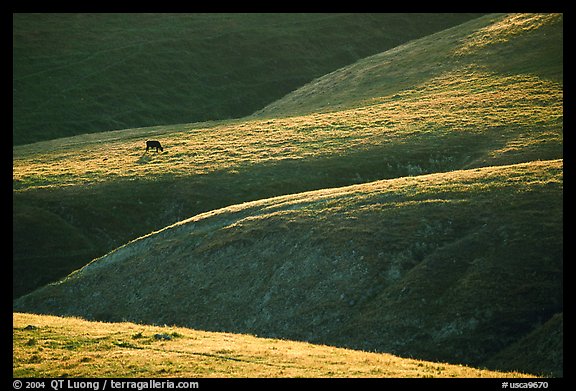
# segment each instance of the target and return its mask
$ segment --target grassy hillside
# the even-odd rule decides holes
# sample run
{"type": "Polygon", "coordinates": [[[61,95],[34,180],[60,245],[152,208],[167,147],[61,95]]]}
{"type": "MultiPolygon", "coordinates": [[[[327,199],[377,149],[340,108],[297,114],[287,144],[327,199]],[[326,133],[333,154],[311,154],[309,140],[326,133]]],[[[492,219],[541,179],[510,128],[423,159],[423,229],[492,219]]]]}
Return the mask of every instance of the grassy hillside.
{"type": "Polygon", "coordinates": [[[434,360],[562,376],[563,114],[562,15],[522,14],[483,17],[368,58],[315,81],[249,118],[142,128],[77,136],[13,147],[13,238],[14,308],[19,311],[82,316],[91,319],[175,324],[208,330],[249,333],[434,360]],[[144,153],[144,140],[155,137],[165,145],[164,153],[144,153]],[[83,267],[59,282],[38,288],[83,267]]]}
{"type": "MultiPolygon", "coordinates": [[[[475,19],[462,26],[457,26],[364,59],[319,78],[267,106],[258,112],[258,116],[276,116],[335,110],[343,108],[369,105],[387,100],[397,100],[401,106],[406,95],[417,98],[417,93],[436,88],[442,99],[445,95],[441,84],[448,82],[452,92],[460,90],[477,93],[480,102],[489,94],[499,94],[501,88],[525,83],[528,77],[563,84],[563,45],[562,14],[494,14],[475,19]],[[498,87],[490,83],[476,83],[479,74],[498,81],[498,87]],[[470,89],[470,84],[474,84],[474,89],[470,89]]],[[[477,106],[476,100],[470,105],[477,106]]]]}
{"type": "Polygon", "coordinates": [[[139,325],[131,323],[115,323],[89,322],[75,318],[66,318],[15,313],[13,321],[14,345],[13,377],[55,378],[66,377],[146,377],[150,378],[171,377],[203,378],[210,377],[392,377],[398,378],[431,377],[531,377],[517,372],[498,372],[442,363],[436,363],[398,357],[388,354],[379,354],[278,339],[259,338],[252,335],[208,332],[176,327],[160,327],[139,325]],[[161,335],[170,339],[159,339],[154,336],[161,335]],[[61,365],[50,365],[56,361],[61,365]]]}
{"type": "Polygon", "coordinates": [[[556,314],[549,320],[520,340],[493,357],[487,365],[505,370],[508,368],[523,368],[528,372],[537,373],[535,372],[563,374],[557,370],[563,367],[563,348],[564,344],[563,333],[563,314],[556,314]]]}
{"type": "Polygon", "coordinates": [[[461,23],[478,15],[471,14],[128,14],[46,14],[13,14],[13,139],[15,145],[91,132],[239,117],[247,115],[315,78],[369,55],[386,50],[405,42],[461,23]]]}
{"type": "MultiPolygon", "coordinates": [[[[96,260],[58,283],[48,285],[14,301],[15,311],[78,316],[96,320],[173,324],[206,330],[246,333],[397,354],[427,360],[455,362],[481,366],[563,310],[562,273],[563,262],[562,199],[563,177],[561,159],[416,176],[284,196],[232,206],[196,216],[136,240],[96,260]]],[[[541,346],[542,358],[558,357],[557,345],[541,346]]],[[[540,361],[536,374],[551,363],[540,361]]],[[[552,375],[561,375],[562,367],[554,366],[552,375]]],[[[524,370],[523,360],[519,356],[516,369],[524,370]]]]}
{"type": "MultiPolygon", "coordinates": [[[[563,106],[561,16],[529,15],[530,25],[539,27],[511,35],[505,43],[496,37],[471,53],[470,44],[492,26],[502,32],[514,25],[504,23],[506,16],[485,17],[435,35],[433,39],[423,38],[353,65],[357,75],[344,79],[340,73],[332,73],[331,94],[341,82],[351,92],[347,108],[319,113],[143,128],[85,135],[15,147],[13,151],[14,204],[13,215],[14,247],[14,295],[19,296],[60,277],[134,238],[193,215],[229,205],[278,195],[404,176],[466,168],[561,158],[563,138],[563,106]],[[429,55],[438,51],[453,52],[434,75],[414,73],[428,64],[429,55]],[[144,153],[144,139],[157,138],[166,146],[164,154],[144,153]],[[391,67],[396,61],[405,64],[406,76],[400,77],[399,69],[390,80],[374,69],[391,67]],[[368,88],[389,83],[409,86],[400,91],[368,88]],[[363,90],[370,96],[381,94],[379,98],[353,98],[363,90]],[[483,55],[492,55],[489,67],[483,55]]],[[[290,111],[278,107],[278,116],[290,111]]]]}

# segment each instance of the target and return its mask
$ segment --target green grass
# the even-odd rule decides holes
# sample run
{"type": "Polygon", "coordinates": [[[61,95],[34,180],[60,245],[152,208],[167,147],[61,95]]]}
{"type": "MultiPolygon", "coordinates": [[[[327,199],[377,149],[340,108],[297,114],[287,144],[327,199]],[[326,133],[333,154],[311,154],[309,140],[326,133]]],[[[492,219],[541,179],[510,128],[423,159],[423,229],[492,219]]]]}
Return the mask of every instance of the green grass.
{"type": "Polygon", "coordinates": [[[478,15],[472,14],[152,14],[27,14],[13,14],[13,104],[13,143],[17,145],[85,133],[138,127],[241,117],[249,114],[315,78],[369,55],[391,48],[405,42],[463,22],[478,15]]]}
{"type": "Polygon", "coordinates": [[[380,354],[279,339],[261,338],[245,334],[216,333],[176,327],[158,327],[126,323],[114,323],[90,322],[75,318],[66,318],[18,313],[13,314],[14,343],[13,377],[55,378],[68,377],[144,377],[153,378],[172,377],[203,378],[208,377],[235,378],[302,377],[393,377],[397,378],[432,377],[472,377],[476,378],[495,377],[500,378],[531,377],[518,372],[500,372],[443,363],[437,363],[397,357],[389,354],[380,354]],[[157,334],[169,335],[170,340],[160,340],[153,337],[157,334]],[[52,365],[57,361],[62,365],[52,365]]]}

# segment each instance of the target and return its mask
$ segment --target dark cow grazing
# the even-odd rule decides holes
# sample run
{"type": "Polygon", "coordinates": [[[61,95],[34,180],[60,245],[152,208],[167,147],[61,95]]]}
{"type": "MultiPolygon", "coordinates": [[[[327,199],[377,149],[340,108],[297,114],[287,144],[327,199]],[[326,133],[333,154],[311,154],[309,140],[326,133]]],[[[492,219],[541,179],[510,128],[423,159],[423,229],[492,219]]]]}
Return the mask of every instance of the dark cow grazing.
{"type": "Polygon", "coordinates": [[[160,143],[159,141],[153,140],[148,140],[150,141],[146,141],[146,152],[151,148],[156,148],[156,151],[157,153],[159,148],[163,153],[163,148],[160,143]]]}

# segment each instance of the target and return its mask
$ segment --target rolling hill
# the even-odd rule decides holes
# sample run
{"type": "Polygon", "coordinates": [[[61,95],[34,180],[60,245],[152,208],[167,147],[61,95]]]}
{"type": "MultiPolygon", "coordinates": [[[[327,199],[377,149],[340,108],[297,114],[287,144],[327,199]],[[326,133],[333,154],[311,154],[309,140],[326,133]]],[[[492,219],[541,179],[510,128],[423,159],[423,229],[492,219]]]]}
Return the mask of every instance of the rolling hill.
{"type": "Polygon", "coordinates": [[[488,15],[367,58],[318,79],[252,115],[243,119],[140,128],[84,135],[14,147],[14,311],[80,316],[93,320],[165,323],[207,330],[248,333],[421,358],[562,377],[563,111],[562,14],[488,15]],[[157,138],[165,147],[164,153],[144,153],[144,139],[157,138]]]}
{"type": "MultiPolygon", "coordinates": [[[[15,311],[77,316],[95,320],[178,325],[205,330],[245,333],[385,352],[422,359],[482,366],[494,356],[563,311],[562,272],[562,160],[557,160],[465,170],[394,179],[278,197],[236,205],[202,214],[137,239],[96,260],[57,283],[50,284],[14,301],[15,311]]],[[[551,368],[541,355],[539,372],[558,374],[561,368],[551,368]]],[[[546,352],[556,358],[562,352],[546,352]]]]}
{"type": "Polygon", "coordinates": [[[13,141],[15,145],[91,132],[241,117],[247,115],[315,78],[364,57],[474,18],[477,14],[216,14],[76,13],[54,14],[15,13],[13,18],[13,141]]]}
{"type": "Polygon", "coordinates": [[[517,378],[527,378],[531,375],[514,372],[498,372],[442,363],[436,363],[397,357],[389,354],[365,352],[279,339],[269,339],[246,335],[208,332],[176,327],[162,327],[125,323],[88,322],[80,319],[15,313],[13,322],[14,338],[14,377],[57,378],[71,377],[94,378],[102,377],[115,378],[127,377],[136,378],[180,377],[198,379],[201,388],[204,384],[200,378],[213,377],[228,378],[281,377],[285,378],[336,377],[375,377],[416,378],[420,377],[517,378]],[[63,360],[63,366],[50,365],[51,360],[63,360]]]}
{"type": "Polygon", "coordinates": [[[321,77],[263,108],[257,112],[258,116],[278,116],[337,110],[343,108],[369,105],[382,102],[383,98],[404,101],[407,90],[413,94],[414,90],[423,92],[436,88],[440,98],[446,96],[442,84],[449,82],[452,92],[459,90],[476,93],[480,99],[488,91],[496,94],[499,89],[490,82],[491,78],[500,79],[498,87],[522,81],[514,78],[520,75],[529,75],[559,83],[563,81],[563,35],[561,14],[494,14],[475,19],[465,24],[442,31],[361,60],[321,77]],[[504,75],[512,78],[507,80],[504,75]]]}
{"type": "MultiPolygon", "coordinates": [[[[502,56],[493,59],[502,72],[479,65],[481,56],[456,54],[458,66],[451,67],[448,55],[444,72],[423,83],[419,77],[405,79],[413,85],[399,93],[384,90],[379,103],[371,100],[359,108],[352,93],[349,108],[305,115],[246,119],[134,129],[85,135],[15,147],[13,153],[14,296],[20,296],[50,281],[54,281],[130,240],[190,216],[229,205],[284,194],[418,174],[492,165],[562,158],[563,110],[562,61],[556,61],[543,71],[550,78],[505,67],[513,59],[515,63],[547,64],[552,52],[562,57],[562,19],[531,14],[532,23],[541,27],[527,32],[533,44],[527,49],[523,34],[518,34],[504,44],[483,45],[483,50],[504,45],[508,48],[502,56]],[[157,138],[167,147],[164,154],[143,153],[146,138],[157,138]],[[517,40],[519,46],[513,58],[509,53],[517,40]]],[[[427,55],[450,41],[453,53],[460,53],[466,42],[481,31],[506,19],[506,15],[484,17],[438,34],[435,39],[423,38],[407,45],[417,49],[420,43],[426,50],[413,52],[398,48],[391,54],[401,51],[415,64],[426,64],[427,55]]],[[[375,62],[390,63],[385,53],[355,64],[355,69],[374,69],[375,62]]],[[[378,85],[381,75],[367,72],[365,76],[373,75],[372,81],[361,86],[378,85]]],[[[337,77],[333,84],[353,82],[337,77]]],[[[396,77],[389,84],[400,82],[396,77]]]]}

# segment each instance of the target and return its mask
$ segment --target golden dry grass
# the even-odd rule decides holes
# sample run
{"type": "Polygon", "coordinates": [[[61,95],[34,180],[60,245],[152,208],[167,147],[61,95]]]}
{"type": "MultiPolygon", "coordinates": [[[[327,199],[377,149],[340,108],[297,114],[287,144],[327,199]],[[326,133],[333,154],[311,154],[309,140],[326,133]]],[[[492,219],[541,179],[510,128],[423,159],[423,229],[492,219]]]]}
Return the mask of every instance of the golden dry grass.
{"type": "Polygon", "coordinates": [[[276,339],[260,338],[250,335],[199,331],[180,327],[163,327],[121,323],[89,322],[81,319],[19,313],[13,313],[14,352],[13,365],[13,377],[237,377],[455,377],[528,377],[516,372],[500,372],[478,369],[464,366],[402,358],[390,354],[365,352],[308,343],[276,339]],[[155,334],[169,335],[171,340],[155,339],[155,334]]]}
{"type": "Polygon", "coordinates": [[[454,52],[457,54],[470,54],[486,46],[507,42],[517,36],[539,28],[545,25],[558,22],[562,19],[562,14],[511,14],[507,15],[502,19],[479,30],[470,35],[460,47],[454,52]]]}

